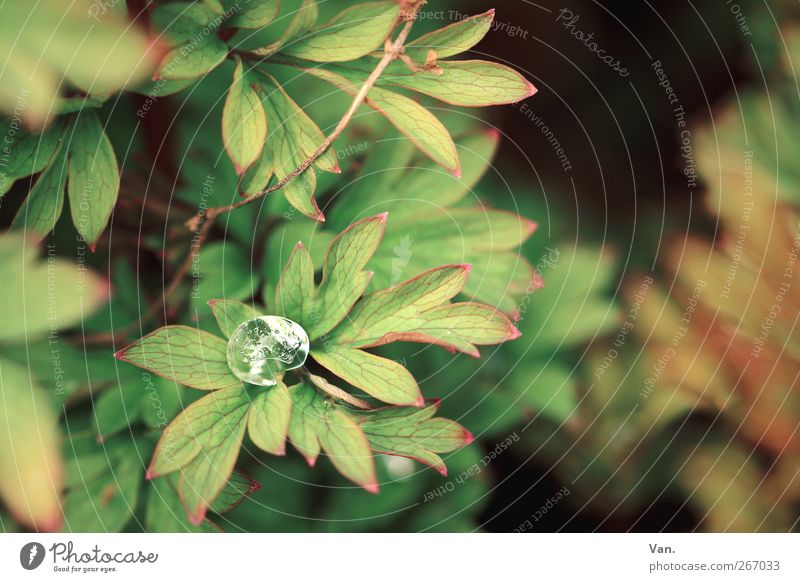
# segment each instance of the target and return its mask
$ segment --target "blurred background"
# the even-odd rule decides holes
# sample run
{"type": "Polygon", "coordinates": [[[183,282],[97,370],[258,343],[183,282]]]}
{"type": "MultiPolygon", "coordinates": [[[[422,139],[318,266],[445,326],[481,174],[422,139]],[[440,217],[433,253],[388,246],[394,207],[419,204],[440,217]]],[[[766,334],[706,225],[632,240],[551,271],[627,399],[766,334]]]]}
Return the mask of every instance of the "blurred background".
{"type": "MultiPolygon", "coordinates": [[[[481,168],[454,206],[483,205],[517,213],[539,224],[520,250],[499,249],[485,260],[501,270],[500,293],[490,266],[474,290],[517,318],[522,338],[484,351],[480,360],[420,346],[383,349],[411,369],[426,396],[442,398],[441,414],[465,425],[476,437],[474,444],[447,456],[448,477],[403,458],[379,456],[380,496],[347,485],[327,463],[310,470],[298,454],[278,459],[247,452],[240,465],[262,488],[216,521],[225,531],[605,531],[797,531],[800,518],[800,340],[795,329],[800,312],[800,285],[794,279],[798,249],[800,87],[795,71],[800,4],[791,0],[625,1],[502,2],[431,0],[422,10],[415,34],[495,8],[493,28],[472,54],[517,68],[539,89],[534,97],[515,105],[476,110],[432,106],[453,134],[466,141],[482,135],[492,163],[481,168]]],[[[63,348],[83,365],[72,371],[74,400],[84,405],[61,425],[82,444],[67,451],[68,465],[95,459],[97,488],[66,496],[73,530],[149,530],[148,487],[136,467],[129,483],[103,476],[116,457],[148,460],[154,437],[120,425],[98,430],[91,412],[98,404],[112,410],[127,398],[125,383],[141,385],[141,372],[117,369],[103,344],[109,331],[135,326],[143,308],[132,288],[152,297],[164,287],[164,272],[179,261],[180,218],[191,217],[207,171],[219,158],[220,96],[231,71],[215,71],[189,93],[159,98],[141,125],[134,114],[147,97],[130,93],[101,111],[117,153],[136,143],[125,172],[111,236],[87,262],[112,280],[112,304],[85,322],[82,331],[91,338],[63,348]],[[100,503],[108,481],[120,487],[122,503],[86,515],[76,507],[100,503]]],[[[218,295],[244,300],[275,281],[286,241],[318,238],[313,226],[292,219],[266,234],[258,229],[287,210],[271,198],[259,216],[234,214],[206,249],[199,305],[218,295]]],[[[320,176],[320,200],[334,227],[376,212],[374,199],[337,216],[337,201],[357,191],[364,160],[392,130],[374,114],[364,112],[336,145],[343,177],[320,176]]],[[[312,80],[282,78],[324,132],[333,127],[348,100],[319,97],[312,80]]],[[[424,241],[399,231],[387,257],[411,269],[424,262],[424,241]]],[[[17,185],[3,200],[2,226],[7,226],[27,191],[17,185]]],[[[74,232],[62,224],[53,235],[62,254],[74,256],[74,232]]],[[[188,398],[154,381],[165,408],[174,410],[188,398]]],[[[400,192],[411,212],[426,213],[424,192],[400,192]]],[[[29,361],[31,346],[3,346],[7,356],[29,361]]],[[[355,2],[321,3],[326,17],[355,2]]],[[[21,527],[0,510],[1,527],[10,531],[21,527]]],[[[218,170],[217,189],[233,178],[224,167],[218,170]]],[[[187,318],[207,323],[193,306],[187,318]]]]}

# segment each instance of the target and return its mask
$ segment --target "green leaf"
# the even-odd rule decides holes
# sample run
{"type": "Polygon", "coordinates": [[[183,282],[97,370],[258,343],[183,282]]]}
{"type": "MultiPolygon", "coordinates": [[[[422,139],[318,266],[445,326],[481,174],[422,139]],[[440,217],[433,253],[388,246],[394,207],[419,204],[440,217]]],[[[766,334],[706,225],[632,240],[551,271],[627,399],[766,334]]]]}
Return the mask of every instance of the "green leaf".
{"type": "Polygon", "coordinates": [[[3,404],[0,408],[0,495],[5,505],[17,521],[32,529],[40,531],[57,531],[61,521],[60,493],[64,479],[63,461],[60,454],[58,417],[50,401],[50,397],[33,381],[28,368],[0,358],[0,394],[3,404]]]}
{"type": "Polygon", "coordinates": [[[496,11],[492,9],[484,13],[466,18],[450,25],[433,31],[407,43],[404,52],[415,61],[421,63],[426,61],[428,53],[431,49],[436,51],[437,58],[442,59],[461,53],[468,50],[480,42],[490,30],[496,11]]]}
{"type": "Polygon", "coordinates": [[[231,300],[211,300],[209,304],[215,317],[220,329],[225,336],[228,338],[239,325],[249,320],[264,315],[260,310],[256,309],[253,305],[231,300]]]}
{"type": "Polygon", "coordinates": [[[234,5],[239,8],[234,14],[226,23],[226,25],[239,28],[250,29],[258,29],[268,25],[275,19],[278,14],[280,6],[280,0],[249,0],[242,8],[240,0],[225,0],[225,5],[230,11],[234,5]]]}
{"type": "MultiPolygon", "coordinates": [[[[273,91],[269,92],[269,99],[275,111],[275,114],[284,126],[284,130],[293,140],[303,159],[311,158],[324,141],[325,137],[321,130],[300,106],[286,93],[281,84],[269,75],[265,75],[271,82],[274,87],[273,91]]],[[[329,148],[315,160],[314,166],[325,172],[337,173],[341,172],[335,152],[333,148],[329,148]]]]}
{"type": "Polygon", "coordinates": [[[178,479],[174,473],[163,477],[150,481],[151,489],[149,493],[145,516],[145,527],[148,532],[169,533],[184,533],[194,531],[208,533],[214,533],[219,532],[219,528],[214,526],[209,520],[205,520],[197,526],[190,523],[177,491],[178,479]]]}
{"type": "MultiPolygon", "coordinates": [[[[402,133],[412,140],[421,151],[456,176],[460,175],[460,164],[457,151],[452,138],[446,128],[432,113],[416,102],[402,95],[374,86],[368,93],[366,104],[382,114],[402,133]]],[[[356,95],[360,87],[359,74],[350,78],[326,69],[298,67],[305,72],[333,84],[352,96],[356,95]]]]}
{"type": "Polygon", "coordinates": [[[266,46],[258,48],[252,51],[256,55],[262,57],[267,57],[277,52],[291,41],[303,35],[311,29],[317,21],[318,15],[318,0],[302,0],[301,5],[293,15],[288,27],[277,41],[273,42],[266,46]]]}
{"type": "Polygon", "coordinates": [[[260,488],[259,483],[240,472],[234,471],[227,483],[211,505],[210,508],[214,513],[223,514],[232,510],[245,500],[248,497],[260,488]]]}
{"type": "Polygon", "coordinates": [[[125,86],[137,83],[151,73],[158,50],[140,27],[131,26],[123,11],[115,10],[99,11],[100,5],[84,0],[65,2],[58,0],[41,0],[35,3],[17,2],[4,2],[0,8],[0,41],[2,52],[10,57],[0,73],[0,110],[11,115],[22,96],[29,103],[20,112],[28,127],[43,127],[57,109],[53,107],[59,87],[73,86],[88,94],[100,95],[113,93],[125,86]]]}
{"type": "Polygon", "coordinates": [[[200,2],[178,1],[172,1],[155,6],[150,13],[150,21],[156,29],[161,31],[164,37],[173,45],[179,45],[213,33],[216,27],[213,25],[217,18],[213,10],[200,2]],[[208,27],[209,32],[203,33],[204,27],[208,27]]]}
{"type": "Polygon", "coordinates": [[[0,236],[0,247],[14,254],[3,257],[0,263],[0,278],[4,282],[0,289],[0,303],[3,307],[3,318],[0,327],[0,341],[31,343],[38,337],[66,330],[91,315],[107,300],[108,284],[90,270],[81,268],[65,260],[56,257],[54,247],[49,248],[47,262],[36,260],[37,246],[17,232],[0,236]]]}
{"type": "Polygon", "coordinates": [[[364,219],[353,224],[334,239],[323,262],[323,277],[321,282],[309,332],[310,339],[314,340],[332,330],[346,315],[366,289],[369,283],[371,275],[362,271],[380,244],[386,223],[386,214],[364,219]]]}
{"type": "Polygon", "coordinates": [[[333,345],[324,350],[312,348],[311,355],[321,365],[337,376],[374,397],[388,404],[420,406],[424,402],[417,383],[409,371],[400,363],[356,349],[333,345]]]}
{"type": "Polygon", "coordinates": [[[225,146],[229,156],[234,164],[237,174],[241,174],[259,158],[265,143],[267,135],[267,118],[260,98],[249,80],[249,75],[245,73],[241,59],[237,55],[232,84],[229,89],[223,110],[222,123],[222,133],[225,146]]]}
{"type": "Polygon", "coordinates": [[[309,321],[315,295],[314,276],[314,268],[310,255],[301,242],[298,242],[288,260],[276,287],[275,302],[277,313],[292,320],[300,323],[309,321]]]}
{"type": "Polygon", "coordinates": [[[156,448],[148,473],[148,478],[155,478],[177,470],[182,471],[177,490],[193,524],[199,524],[205,516],[206,510],[223,488],[232,474],[245,429],[250,402],[249,395],[242,385],[215,391],[187,407],[165,430],[156,448]]]}
{"type": "Polygon", "coordinates": [[[53,159],[60,146],[64,130],[64,125],[60,123],[54,123],[41,134],[27,133],[20,129],[13,129],[11,119],[1,124],[2,135],[6,136],[2,150],[4,163],[0,169],[0,197],[9,191],[16,180],[25,177],[38,173],[47,167],[53,159]]]}
{"type": "Polygon", "coordinates": [[[206,35],[198,38],[194,38],[186,44],[174,48],[167,53],[160,62],[155,78],[167,80],[185,80],[199,78],[209,73],[224,61],[228,53],[228,47],[224,42],[214,35],[206,35]]]}
{"type": "Polygon", "coordinates": [[[107,225],[117,199],[120,176],[115,152],[95,111],[84,111],[77,115],[76,125],[69,146],[69,175],[68,192],[73,223],[81,236],[93,247],[107,225]]]}
{"type": "Polygon", "coordinates": [[[243,300],[252,296],[258,285],[258,272],[252,268],[248,253],[235,243],[228,241],[218,241],[204,245],[192,266],[192,283],[190,299],[192,309],[196,313],[205,309],[208,302],[220,297],[232,300],[243,300]]]}
{"type": "Polygon", "coordinates": [[[64,501],[65,531],[78,532],[120,532],[131,519],[137,506],[144,469],[138,455],[133,451],[125,451],[130,455],[111,460],[107,470],[100,479],[80,483],[70,490],[64,501]]]}
{"type": "Polygon", "coordinates": [[[343,475],[370,492],[378,493],[378,486],[374,460],[367,439],[353,417],[343,408],[333,405],[329,405],[310,387],[303,383],[289,388],[293,403],[292,416],[289,428],[289,437],[294,445],[306,458],[310,464],[314,464],[322,448],[336,469],[343,475]]]}
{"type": "Polygon", "coordinates": [[[184,385],[202,390],[212,390],[240,388],[242,383],[233,375],[227,363],[227,344],[223,339],[198,329],[185,326],[166,326],[153,332],[115,354],[118,359],[148,370],[162,377],[184,385]]]}
{"type": "Polygon", "coordinates": [[[535,94],[537,89],[516,71],[504,65],[486,61],[473,60],[469,61],[448,61],[439,63],[439,74],[427,71],[411,72],[403,63],[397,63],[390,67],[379,79],[378,84],[401,87],[427,95],[451,105],[470,107],[478,107],[516,103],[535,94]]]}
{"type": "Polygon", "coordinates": [[[459,424],[451,420],[442,418],[432,418],[438,409],[438,402],[422,408],[386,408],[368,412],[359,412],[354,415],[374,451],[386,454],[411,458],[430,466],[446,477],[447,469],[444,462],[437,453],[447,453],[471,443],[473,439],[472,434],[459,424]]]}
{"type": "Polygon", "coordinates": [[[331,21],[321,26],[297,42],[290,44],[282,50],[283,54],[294,57],[319,62],[331,62],[352,60],[360,57],[380,46],[389,35],[398,17],[399,7],[396,2],[377,2],[356,5],[343,11],[331,21]]]}
{"type": "MultiPolygon", "coordinates": [[[[316,189],[316,175],[313,168],[309,167],[286,183],[282,189],[284,195],[290,204],[306,216],[317,221],[324,221],[324,216],[320,210],[313,195],[316,189]]],[[[277,180],[281,180],[296,170],[305,160],[300,151],[297,143],[289,130],[284,125],[278,125],[271,133],[274,138],[275,149],[274,154],[274,168],[277,180]]]]}
{"type": "Polygon", "coordinates": [[[288,389],[283,382],[278,382],[275,386],[262,391],[254,398],[251,408],[248,421],[248,434],[255,445],[266,452],[276,455],[285,455],[285,442],[289,429],[292,404],[288,389]]]}
{"type": "Polygon", "coordinates": [[[357,303],[347,317],[333,334],[333,340],[338,344],[346,343],[356,347],[373,346],[388,342],[383,340],[392,334],[412,333],[425,323],[424,314],[455,297],[464,288],[471,269],[468,265],[451,265],[433,269],[396,286],[378,291],[366,296],[357,303]]]}
{"type": "Polygon", "coordinates": [[[352,395],[340,388],[330,383],[323,377],[308,373],[308,377],[312,384],[325,394],[334,399],[344,402],[353,406],[364,410],[368,410],[372,408],[367,402],[352,395]]]}
{"type": "Polygon", "coordinates": [[[99,439],[105,439],[125,429],[136,422],[140,416],[142,411],[141,405],[144,394],[141,385],[123,380],[109,387],[94,400],[94,414],[99,439]]]}
{"type": "Polygon", "coordinates": [[[37,241],[42,240],[53,230],[63,210],[64,196],[68,170],[67,165],[67,146],[62,144],[54,160],[39,176],[24,203],[19,209],[12,222],[12,228],[23,231],[37,241]]]}

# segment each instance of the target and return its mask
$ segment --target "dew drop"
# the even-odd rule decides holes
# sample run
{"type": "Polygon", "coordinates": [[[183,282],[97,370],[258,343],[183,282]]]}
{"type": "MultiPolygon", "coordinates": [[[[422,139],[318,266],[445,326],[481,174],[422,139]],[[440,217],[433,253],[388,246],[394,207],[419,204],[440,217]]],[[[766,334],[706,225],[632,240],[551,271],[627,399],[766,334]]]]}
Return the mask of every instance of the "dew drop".
{"type": "Polygon", "coordinates": [[[272,386],[276,384],[276,376],[287,371],[298,368],[305,363],[309,350],[309,338],[304,329],[297,322],[278,316],[263,316],[246,321],[239,325],[230,336],[227,349],[227,357],[228,365],[236,376],[244,382],[262,386],[272,386]]]}

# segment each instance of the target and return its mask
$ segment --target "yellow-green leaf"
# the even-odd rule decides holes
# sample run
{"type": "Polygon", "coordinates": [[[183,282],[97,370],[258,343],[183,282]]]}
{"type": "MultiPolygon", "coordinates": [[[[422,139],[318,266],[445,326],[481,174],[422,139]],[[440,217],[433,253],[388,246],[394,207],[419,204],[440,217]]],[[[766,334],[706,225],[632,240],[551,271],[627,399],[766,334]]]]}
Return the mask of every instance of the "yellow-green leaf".
{"type": "Polygon", "coordinates": [[[318,292],[318,299],[315,304],[309,334],[310,339],[316,339],[332,330],[346,315],[369,285],[370,275],[363,270],[378,247],[385,229],[386,214],[364,219],[353,224],[334,239],[323,262],[323,277],[318,292]]]}
{"type": "Polygon", "coordinates": [[[384,402],[397,405],[422,406],[423,399],[416,381],[408,370],[400,363],[356,349],[334,345],[324,349],[312,349],[311,355],[318,363],[345,381],[384,402]]]}
{"type": "Polygon", "coordinates": [[[280,0],[247,0],[243,5],[242,0],[225,0],[225,6],[231,11],[235,5],[237,9],[234,14],[226,23],[226,25],[246,29],[257,29],[269,25],[275,18],[278,14],[280,7],[280,0]]]}
{"type": "Polygon", "coordinates": [[[148,370],[158,375],[184,385],[202,390],[215,390],[227,388],[240,387],[241,383],[231,371],[227,363],[227,343],[222,339],[205,331],[185,326],[165,326],[149,334],[115,354],[118,359],[148,370]]]}
{"type": "Polygon", "coordinates": [[[461,53],[468,50],[480,42],[489,31],[495,15],[496,10],[492,9],[487,12],[464,19],[442,28],[435,30],[407,43],[405,49],[406,54],[418,63],[424,63],[430,50],[435,50],[437,57],[441,59],[461,53]]]}
{"type": "Polygon", "coordinates": [[[222,120],[222,132],[224,144],[239,176],[259,158],[265,143],[267,135],[267,118],[259,96],[256,92],[249,80],[248,74],[244,72],[242,61],[237,57],[232,82],[224,104],[222,120]]]}
{"type": "Polygon", "coordinates": [[[360,4],[344,10],[336,17],[296,42],[285,47],[281,53],[294,57],[319,62],[332,62],[353,60],[362,56],[380,46],[389,35],[397,19],[399,11],[399,3],[386,1],[380,2],[360,4]]]}
{"type": "Polygon", "coordinates": [[[29,369],[4,359],[0,361],[0,394],[3,404],[0,408],[0,497],[16,520],[34,530],[43,531],[58,531],[61,523],[60,493],[64,483],[64,465],[60,454],[58,417],[46,394],[33,380],[29,369]]]}
{"type": "Polygon", "coordinates": [[[63,210],[65,188],[68,174],[67,159],[67,145],[61,145],[53,161],[39,176],[24,203],[19,209],[12,222],[12,228],[22,231],[37,241],[41,240],[53,230],[63,210]]]}
{"type": "Polygon", "coordinates": [[[68,192],[73,223],[81,236],[93,247],[107,225],[117,199],[120,175],[115,153],[95,111],[85,111],[78,114],[74,130],[69,146],[69,173],[68,192]]]}
{"type": "Polygon", "coordinates": [[[248,434],[255,445],[266,452],[276,455],[285,455],[285,442],[288,435],[292,404],[288,389],[284,383],[279,381],[275,386],[261,390],[254,399],[250,411],[248,421],[248,434]]]}
{"type": "Polygon", "coordinates": [[[212,300],[208,303],[211,308],[220,329],[225,336],[229,337],[240,324],[251,319],[262,316],[264,314],[253,305],[231,300],[212,300]]]}
{"type": "Polygon", "coordinates": [[[298,242],[290,256],[278,282],[276,289],[275,302],[277,313],[283,316],[302,324],[308,322],[312,308],[315,294],[314,281],[314,268],[310,255],[301,242],[298,242]]]}

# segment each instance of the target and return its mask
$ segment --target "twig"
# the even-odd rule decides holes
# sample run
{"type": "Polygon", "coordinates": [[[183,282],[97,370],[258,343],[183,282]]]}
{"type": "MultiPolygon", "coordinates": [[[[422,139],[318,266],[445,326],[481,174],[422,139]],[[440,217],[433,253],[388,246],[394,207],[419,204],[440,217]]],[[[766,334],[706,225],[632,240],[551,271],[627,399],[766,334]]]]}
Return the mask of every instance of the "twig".
{"type": "Polygon", "coordinates": [[[358,109],[364,102],[368,94],[388,65],[402,53],[404,44],[413,25],[413,20],[408,20],[404,25],[397,37],[392,43],[387,38],[382,58],[356,94],[349,108],[330,135],[324,140],[313,154],[300,165],[272,186],[228,206],[207,208],[206,217],[212,220],[221,214],[237,209],[280,189],[310,167],[341,135],[347,127],[358,109]]]}

